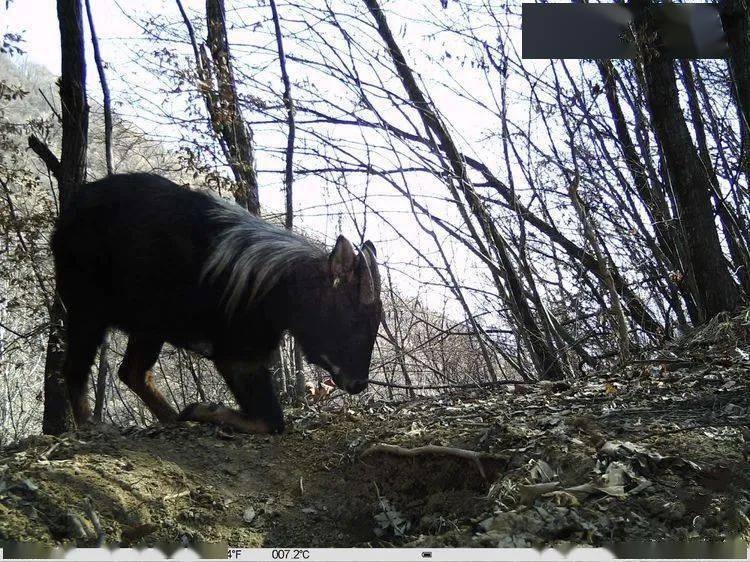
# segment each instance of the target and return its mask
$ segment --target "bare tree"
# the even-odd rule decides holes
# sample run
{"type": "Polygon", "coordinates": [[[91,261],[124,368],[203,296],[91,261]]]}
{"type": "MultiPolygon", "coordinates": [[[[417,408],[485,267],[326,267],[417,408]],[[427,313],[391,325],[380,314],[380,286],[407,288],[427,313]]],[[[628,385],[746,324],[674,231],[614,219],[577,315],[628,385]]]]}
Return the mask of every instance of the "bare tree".
{"type": "MultiPolygon", "coordinates": [[[[113,174],[113,159],[112,136],[113,129],[110,92],[100,51],[99,43],[89,0],[85,0],[85,4],[89,27],[91,41],[93,49],[95,62],[101,86],[103,99],[105,159],[107,175],[113,174]]],[[[109,343],[109,336],[106,332],[99,349],[99,360],[98,364],[95,391],[95,403],[92,417],[98,422],[103,421],[103,410],[106,399],[106,380],[109,374],[110,370],[107,354],[109,343]]]]}
{"type": "Polygon", "coordinates": [[[217,95],[214,99],[214,127],[222,136],[229,151],[229,164],[233,171],[238,188],[236,196],[238,203],[254,214],[260,214],[260,207],[251,132],[243,119],[239,102],[227,35],[224,0],[206,0],[206,15],[208,34],[208,45],[211,56],[210,68],[204,58],[204,66],[211,69],[210,74],[216,82],[217,95]]]}
{"type": "Polygon", "coordinates": [[[242,116],[227,35],[224,0],[206,0],[207,43],[210,54],[210,59],[198,45],[193,27],[180,0],[176,0],[177,4],[190,37],[194,55],[197,75],[212,127],[217,136],[227,163],[233,173],[236,185],[234,196],[237,203],[254,214],[260,214],[258,186],[251,129],[247,125],[242,116]]]}
{"type": "MultiPolygon", "coordinates": [[[[62,124],[62,148],[59,162],[47,147],[34,137],[29,139],[30,146],[42,159],[58,180],[60,206],[65,205],[68,195],[85,181],[88,126],[88,106],[86,94],[84,41],[82,13],[80,0],[58,0],[57,6],[61,40],[61,51],[62,55],[60,89],[62,124]]],[[[45,379],[43,432],[57,435],[74,426],[63,375],[64,351],[62,341],[64,310],[62,303],[56,294],[50,312],[50,328],[45,367],[45,379]]]]}
{"type": "Polygon", "coordinates": [[[597,237],[595,227],[588,215],[584,204],[579,195],[577,181],[570,184],[569,192],[572,202],[583,228],[586,238],[591,246],[599,264],[605,284],[609,293],[612,310],[611,317],[618,336],[621,363],[623,364],[627,361],[629,354],[629,333],[626,320],[622,308],[620,298],[610,271],[610,267],[605,258],[597,237]]]}
{"type": "MultiPolygon", "coordinates": [[[[500,276],[504,276],[509,289],[511,301],[519,320],[519,328],[527,339],[540,375],[551,380],[563,378],[564,374],[557,360],[555,352],[548,344],[532,314],[516,271],[510,257],[506,242],[495,226],[484,204],[478,196],[469,178],[465,163],[450,134],[432,105],[425,97],[393,36],[384,13],[376,0],[364,0],[376,23],[376,27],[388,50],[410,100],[419,113],[428,135],[433,135],[438,139],[433,144],[435,150],[444,152],[448,160],[449,172],[454,173],[458,189],[466,200],[470,211],[479,224],[489,243],[493,245],[501,264],[492,268],[494,277],[499,285],[500,276]]],[[[490,257],[483,241],[475,228],[452,182],[447,183],[456,205],[460,210],[474,241],[485,256],[490,257]]]]}
{"type": "Polygon", "coordinates": [[[731,71],[732,81],[731,87],[740,120],[743,147],[742,164],[746,176],[750,182],[750,14],[746,0],[719,0],[720,16],[729,46],[729,67],[731,71]]]}
{"type": "Polygon", "coordinates": [[[673,61],[662,56],[658,42],[660,36],[649,9],[653,4],[648,0],[638,0],[631,3],[637,10],[640,26],[637,32],[639,55],[638,63],[641,71],[654,130],[665,159],[670,184],[673,191],[679,212],[679,219],[688,248],[690,261],[688,265],[695,277],[700,305],[704,315],[709,318],[720,312],[731,310],[737,305],[739,296],[738,289],[728,270],[714,222],[711,200],[711,179],[707,170],[700,165],[700,160],[681,111],[673,61]]]}

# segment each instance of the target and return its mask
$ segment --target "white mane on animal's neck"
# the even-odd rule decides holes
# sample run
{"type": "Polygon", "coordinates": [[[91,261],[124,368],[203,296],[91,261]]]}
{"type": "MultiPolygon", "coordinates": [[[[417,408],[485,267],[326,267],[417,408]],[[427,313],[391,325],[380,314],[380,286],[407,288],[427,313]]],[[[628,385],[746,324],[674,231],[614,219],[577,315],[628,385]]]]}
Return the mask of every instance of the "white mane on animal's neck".
{"type": "Polygon", "coordinates": [[[239,206],[214,196],[217,205],[210,214],[223,228],[201,272],[201,279],[210,282],[216,281],[220,276],[228,275],[223,294],[226,312],[231,316],[242,306],[249,306],[272,290],[284,276],[301,263],[326,257],[327,253],[324,247],[298,234],[260,219],[239,206]]]}

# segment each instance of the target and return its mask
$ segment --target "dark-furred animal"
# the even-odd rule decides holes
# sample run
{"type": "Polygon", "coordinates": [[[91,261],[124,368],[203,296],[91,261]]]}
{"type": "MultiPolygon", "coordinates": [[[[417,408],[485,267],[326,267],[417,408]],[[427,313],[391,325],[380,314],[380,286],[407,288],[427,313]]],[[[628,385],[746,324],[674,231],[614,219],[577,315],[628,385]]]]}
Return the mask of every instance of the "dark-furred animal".
{"type": "Polygon", "coordinates": [[[114,175],[80,187],[70,195],[56,225],[52,243],[59,295],[67,311],[64,374],[76,423],[82,424],[91,416],[86,394],[89,371],[106,328],[114,327],[128,334],[128,344],[118,375],[141,399],[159,421],[190,419],[231,425],[240,431],[259,433],[284,431],[283,416],[267,365],[284,332],[288,330],[301,346],[308,360],[326,369],[338,386],[354,394],[366,389],[372,350],[381,318],[380,283],[374,245],[368,241],[358,251],[341,235],[331,252],[304,237],[271,224],[218,197],[184,188],[162,177],[149,174],[114,175]],[[210,404],[192,404],[178,414],[153,385],[150,373],[164,343],[198,352],[212,360],[235,397],[241,411],[210,404]]]}

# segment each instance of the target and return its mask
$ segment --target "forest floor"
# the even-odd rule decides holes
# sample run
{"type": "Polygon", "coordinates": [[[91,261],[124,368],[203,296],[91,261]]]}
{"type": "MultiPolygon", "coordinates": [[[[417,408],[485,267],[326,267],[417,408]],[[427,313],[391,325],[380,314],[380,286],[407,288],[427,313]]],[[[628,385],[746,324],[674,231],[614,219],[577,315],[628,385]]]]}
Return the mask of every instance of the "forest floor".
{"type": "Polygon", "coordinates": [[[730,319],[718,319],[699,332],[624,368],[569,383],[519,385],[489,392],[462,392],[397,404],[376,402],[360,407],[316,406],[287,411],[287,432],[281,436],[233,435],[214,427],[189,423],[126,429],[99,427],[57,437],[37,436],[0,450],[0,540],[92,546],[98,541],[125,546],[207,542],[246,547],[471,546],[607,545],[631,541],[750,540],[750,310],[730,319]]]}

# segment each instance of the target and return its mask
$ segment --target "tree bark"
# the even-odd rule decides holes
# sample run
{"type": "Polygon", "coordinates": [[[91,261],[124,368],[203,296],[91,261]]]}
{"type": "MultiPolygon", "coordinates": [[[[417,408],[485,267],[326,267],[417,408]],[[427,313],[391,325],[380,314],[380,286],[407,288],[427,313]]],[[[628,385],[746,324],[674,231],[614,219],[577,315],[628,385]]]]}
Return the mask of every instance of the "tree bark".
{"type": "Polygon", "coordinates": [[[744,246],[742,236],[736,215],[725,201],[720,190],[718,179],[715,172],[709,151],[704,123],[692,70],[688,61],[683,59],[679,62],[682,73],[682,79],[686,89],[689,108],[695,136],[702,165],[709,176],[711,184],[711,193],[722,230],[733,265],[735,273],[745,291],[750,295],[750,256],[744,246]]]}
{"type": "Polygon", "coordinates": [[[734,91],[738,114],[740,118],[740,127],[743,132],[744,146],[742,158],[742,164],[746,177],[750,179],[750,125],[750,12],[748,8],[747,0],[719,0],[719,6],[720,16],[729,47],[729,66],[731,71],[732,87],[734,91]]]}
{"type": "MultiPolygon", "coordinates": [[[[85,57],[82,13],[80,0],[58,0],[57,6],[61,40],[61,66],[60,93],[62,113],[62,151],[56,175],[59,185],[60,209],[66,204],[68,195],[85,181],[88,131],[88,108],[85,83],[85,57]]],[[[45,367],[43,433],[58,434],[75,427],[63,375],[64,352],[62,343],[64,308],[56,292],[50,312],[50,331],[47,346],[45,367]]],[[[45,163],[51,155],[50,149],[40,149],[40,153],[46,153],[45,163]]],[[[32,147],[36,144],[29,138],[32,147]]]]}
{"type": "Polygon", "coordinates": [[[689,266],[694,273],[701,307],[706,318],[712,317],[720,312],[733,310],[738,303],[739,292],[727,266],[716,229],[711,201],[711,181],[705,169],[701,167],[700,160],[681,111],[673,61],[665,58],[654,38],[658,40],[659,34],[650,9],[653,5],[650,0],[632,0],[630,5],[635,8],[637,16],[636,38],[639,50],[638,64],[641,70],[654,133],[663,151],[670,182],[676,199],[680,223],[684,232],[690,260],[689,266]]]}
{"type": "Polygon", "coordinates": [[[239,103],[227,35],[224,0],[206,0],[206,16],[208,32],[208,44],[211,56],[212,75],[216,82],[217,94],[211,96],[213,108],[211,113],[213,129],[222,137],[228,152],[229,165],[233,172],[237,186],[235,200],[242,206],[255,215],[260,215],[260,207],[251,131],[243,119],[239,103]]]}

